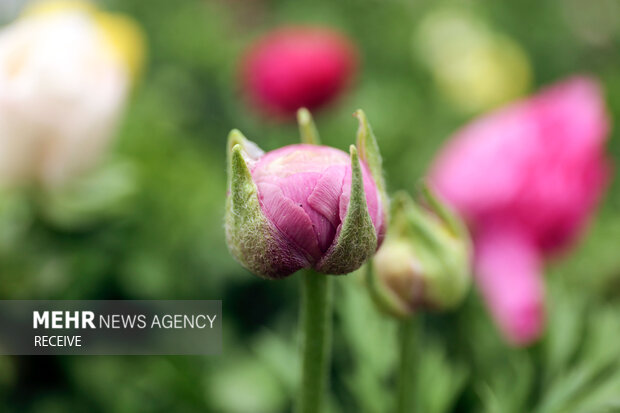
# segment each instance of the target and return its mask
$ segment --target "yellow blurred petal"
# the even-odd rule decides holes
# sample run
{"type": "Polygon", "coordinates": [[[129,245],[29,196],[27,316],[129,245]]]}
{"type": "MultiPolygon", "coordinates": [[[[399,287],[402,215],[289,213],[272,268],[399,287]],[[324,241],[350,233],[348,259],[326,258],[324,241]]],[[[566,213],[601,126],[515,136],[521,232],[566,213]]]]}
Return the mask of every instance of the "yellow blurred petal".
{"type": "Polygon", "coordinates": [[[443,94],[467,112],[477,112],[491,109],[521,96],[528,91],[531,81],[531,71],[528,59],[524,52],[513,42],[504,39],[486,47],[473,50],[450,65],[436,67],[434,73],[436,81],[443,94]]]}
{"type": "Polygon", "coordinates": [[[138,78],[143,68],[145,57],[145,37],[144,33],[137,22],[129,17],[117,14],[99,12],[95,16],[96,23],[102,30],[106,39],[109,43],[113,52],[121,60],[126,64],[131,75],[134,80],[138,78]]]}
{"type": "Polygon", "coordinates": [[[81,0],[50,0],[48,1],[36,1],[27,6],[22,13],[24,17],[43,15],[69,11],[71,10],[80,11],[93,15],[97,10],[94,4],[90,2],[81,0]]]}
{"type": "Polygon", "coordinates": [[[532,77],[530,63],[526,53],[514,40],[489,28],[483,21],[467,12],[455,10],[443,10],[431,14],[425,18],[415,38],[420,56],[430,70],[441,93],[464,111],[472,113],[488,110],[510,101],[523,95],[528,91],[532,77]]]}
{"type": "Polygon", "coordinates": [[[25,17],[38,16],[74,11],[84,13],[92,18],[97,26],[102,32],[110,48],[111,53],[115,56],[126,66],[131,77],[134,81],[138,78],[143,68],[145,57],[145,35],[137,22],[129,17],[121,15],[99,11],[93,3],[83,0],[51,0],[35,2],[26,8],[22,15],[25,17]]]}

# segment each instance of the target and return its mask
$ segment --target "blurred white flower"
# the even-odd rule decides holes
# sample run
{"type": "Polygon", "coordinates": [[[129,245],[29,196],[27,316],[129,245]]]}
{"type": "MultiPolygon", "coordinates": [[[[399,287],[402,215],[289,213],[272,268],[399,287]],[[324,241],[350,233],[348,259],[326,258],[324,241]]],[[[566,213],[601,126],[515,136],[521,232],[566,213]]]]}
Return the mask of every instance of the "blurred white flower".
{"type": "Polygon", "coordinates": [[[473,113],[489,109],[509,101],[526,93],[531,83],[531,71],[529,61],[524,51],[515,41],[504,35],[491,30],[482,20],[466,10],[456,9],[440,9],[432,12],[423,19],[414,37],[414,45],[420,58],[429,69],[437,86],[444,96],[463,111],[473,113]]]}
{"type": "Polygon", "coordinates": [[[34,183],[49,187],[57,186],[90,167],[100,158],[113,135],[130,87],[132,69],[105,27],[98,21],[98,17],[87,8],[75,7],[28,14],[0,31],[0,184],[9,185],[34,183]]]}

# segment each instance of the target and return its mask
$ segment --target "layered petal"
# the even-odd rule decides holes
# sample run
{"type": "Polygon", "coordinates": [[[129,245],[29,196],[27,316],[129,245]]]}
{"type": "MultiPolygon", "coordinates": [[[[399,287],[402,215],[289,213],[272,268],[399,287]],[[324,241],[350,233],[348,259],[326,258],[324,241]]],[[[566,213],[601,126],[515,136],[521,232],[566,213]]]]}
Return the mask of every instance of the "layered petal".
{"type": "Polygon", "coordinates": [[[264,183],[258,185],[259,197],[262,209],[270,220],[280,231],[284,235],[313,262],[321,256],[316,233],[313,228],[313,224],[308,215],[301,205],[284,195],[282,190],[277,186],[273,184],[264,183]]]}
{"type": "Polygon", "coordinates": [[[328,168],[318,181],[308,199],[308,204],[317,212],[327,219],[334,228],[340,225],[341,218],[339,212],[339,202],[343,189],[344,179],[348,172],[347,168],[343,166],[333,166],[328,168]]]}
{"type": "MultiPolygon", "coordinates": [[[[268,153],[257,161],[252,169],[252,176],[257,185],[262,208],[264,213],[283,234],[297,245],[313,266],[321,266],[320,262],[337,241],[344,221],[349,209],[352,181],[351,162],[346,153],[336,149],[316,145],[300,144],[287,146],[268,153]]],[[[359,164],[362,188],[368,188],[364,191],[365,211],[369,214],[375,233],[380,234],[374,228],[383,228],[384,214],[374,181],[366,165],[359,164]]]]}

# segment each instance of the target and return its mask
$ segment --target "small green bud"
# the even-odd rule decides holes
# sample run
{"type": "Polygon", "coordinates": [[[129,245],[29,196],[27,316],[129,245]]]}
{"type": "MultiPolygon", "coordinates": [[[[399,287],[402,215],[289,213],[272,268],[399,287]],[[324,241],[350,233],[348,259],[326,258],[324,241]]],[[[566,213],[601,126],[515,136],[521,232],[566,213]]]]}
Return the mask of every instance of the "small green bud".
{"type": "Polygon", "coordinates": [[[465,226],[457,215],[444,206],[426,187],[422,191],[428,208],[423,207],[416,203],[404,192],[397,193],[393,200],[392,220],[384,243],[373,259],[368,275],[368,282],[371,294],[381,309],[397,317],[406,317],[421,309],[445,310],[453,308],[461,302],[468,291],[471,283],[471,241],[465,226]]]}

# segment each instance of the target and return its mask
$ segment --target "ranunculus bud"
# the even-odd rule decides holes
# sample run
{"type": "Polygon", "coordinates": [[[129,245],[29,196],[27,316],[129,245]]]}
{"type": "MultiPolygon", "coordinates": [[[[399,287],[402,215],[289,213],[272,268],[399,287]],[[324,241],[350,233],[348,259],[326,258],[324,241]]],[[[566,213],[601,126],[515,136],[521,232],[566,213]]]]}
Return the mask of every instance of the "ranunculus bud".
{"type": "Polygon", "coordinates": [[[139,31],[128,19],[100,12],[86,2],[45,2],[28,9],[23,17],[0,31],[0,183],[8,184],[39,183],[49,187],[58,185],[86,169],[99,159],[112,136],[131,83],[131,74],[137,71],[140,57],[136,55],[141,46],[139,31]]]}
{"type": "Polygon", "coordinates": [[[360,122],[356,146],[351,145],[349,154],[337,149],[317,145],[316,131],[307,111],[300,111],[301,132],[307,143],[291,145],[265,153],[234,129],[229,136],[229,189],[226,212],[226,229],[228,245],[235,258],[252,272],[263,277],[275,279],[283,278],[302,268],[311,268],[325,274],[346,274],[358,268],[376,251],[383,238],[387,201],[381,169],[381,159],[375,139],[362,110],[355,112],[360,122]]]}
{"type": "Polygon", "coordinates": [[[348,38],[334,30],[322,27],[299,26],[279,28],[267,34],[249,47],[241,63],[241,73],[244,91],[253,105],[261,112],[278,117],[293,117],[297,110],[304,107],[314,111],[335,99],[350,82],[357,64],[356,48],[348,38]]]}
{"type": "Polygon", "coordinates": [[[371,295],[380,308],[396,317],[407,317],[419,310],[444,310],[453,308],[460,303],[468,291],[471,283],[471,245],[469,236],[465,226],[457,216],[425,189],[424,193],[428,204],[428,209],[418,205],[404,192],[397,193],[393,200],[392,218],[384,244],[374,257],[368,273],[368,281],[371,295]]]}
{"type": "Polygon", "coordinates": [[[441,153],[430,172],[433,185],[467,220],[473,232],[476,250],[476,276],[488,305],[504,335],[514,344],[527,344],[540,336],[544,326],[544,296],[541,272],[543,259],[553,252],[570,246],[581,232],[604,190],[608,175],[608,162],[605,154],[604,143],[608,133],[608,120],[599,86],[593,79],[576,77],[550,87],[532,98],[518,102],[475,121],[458,132],[441,153]]]}

